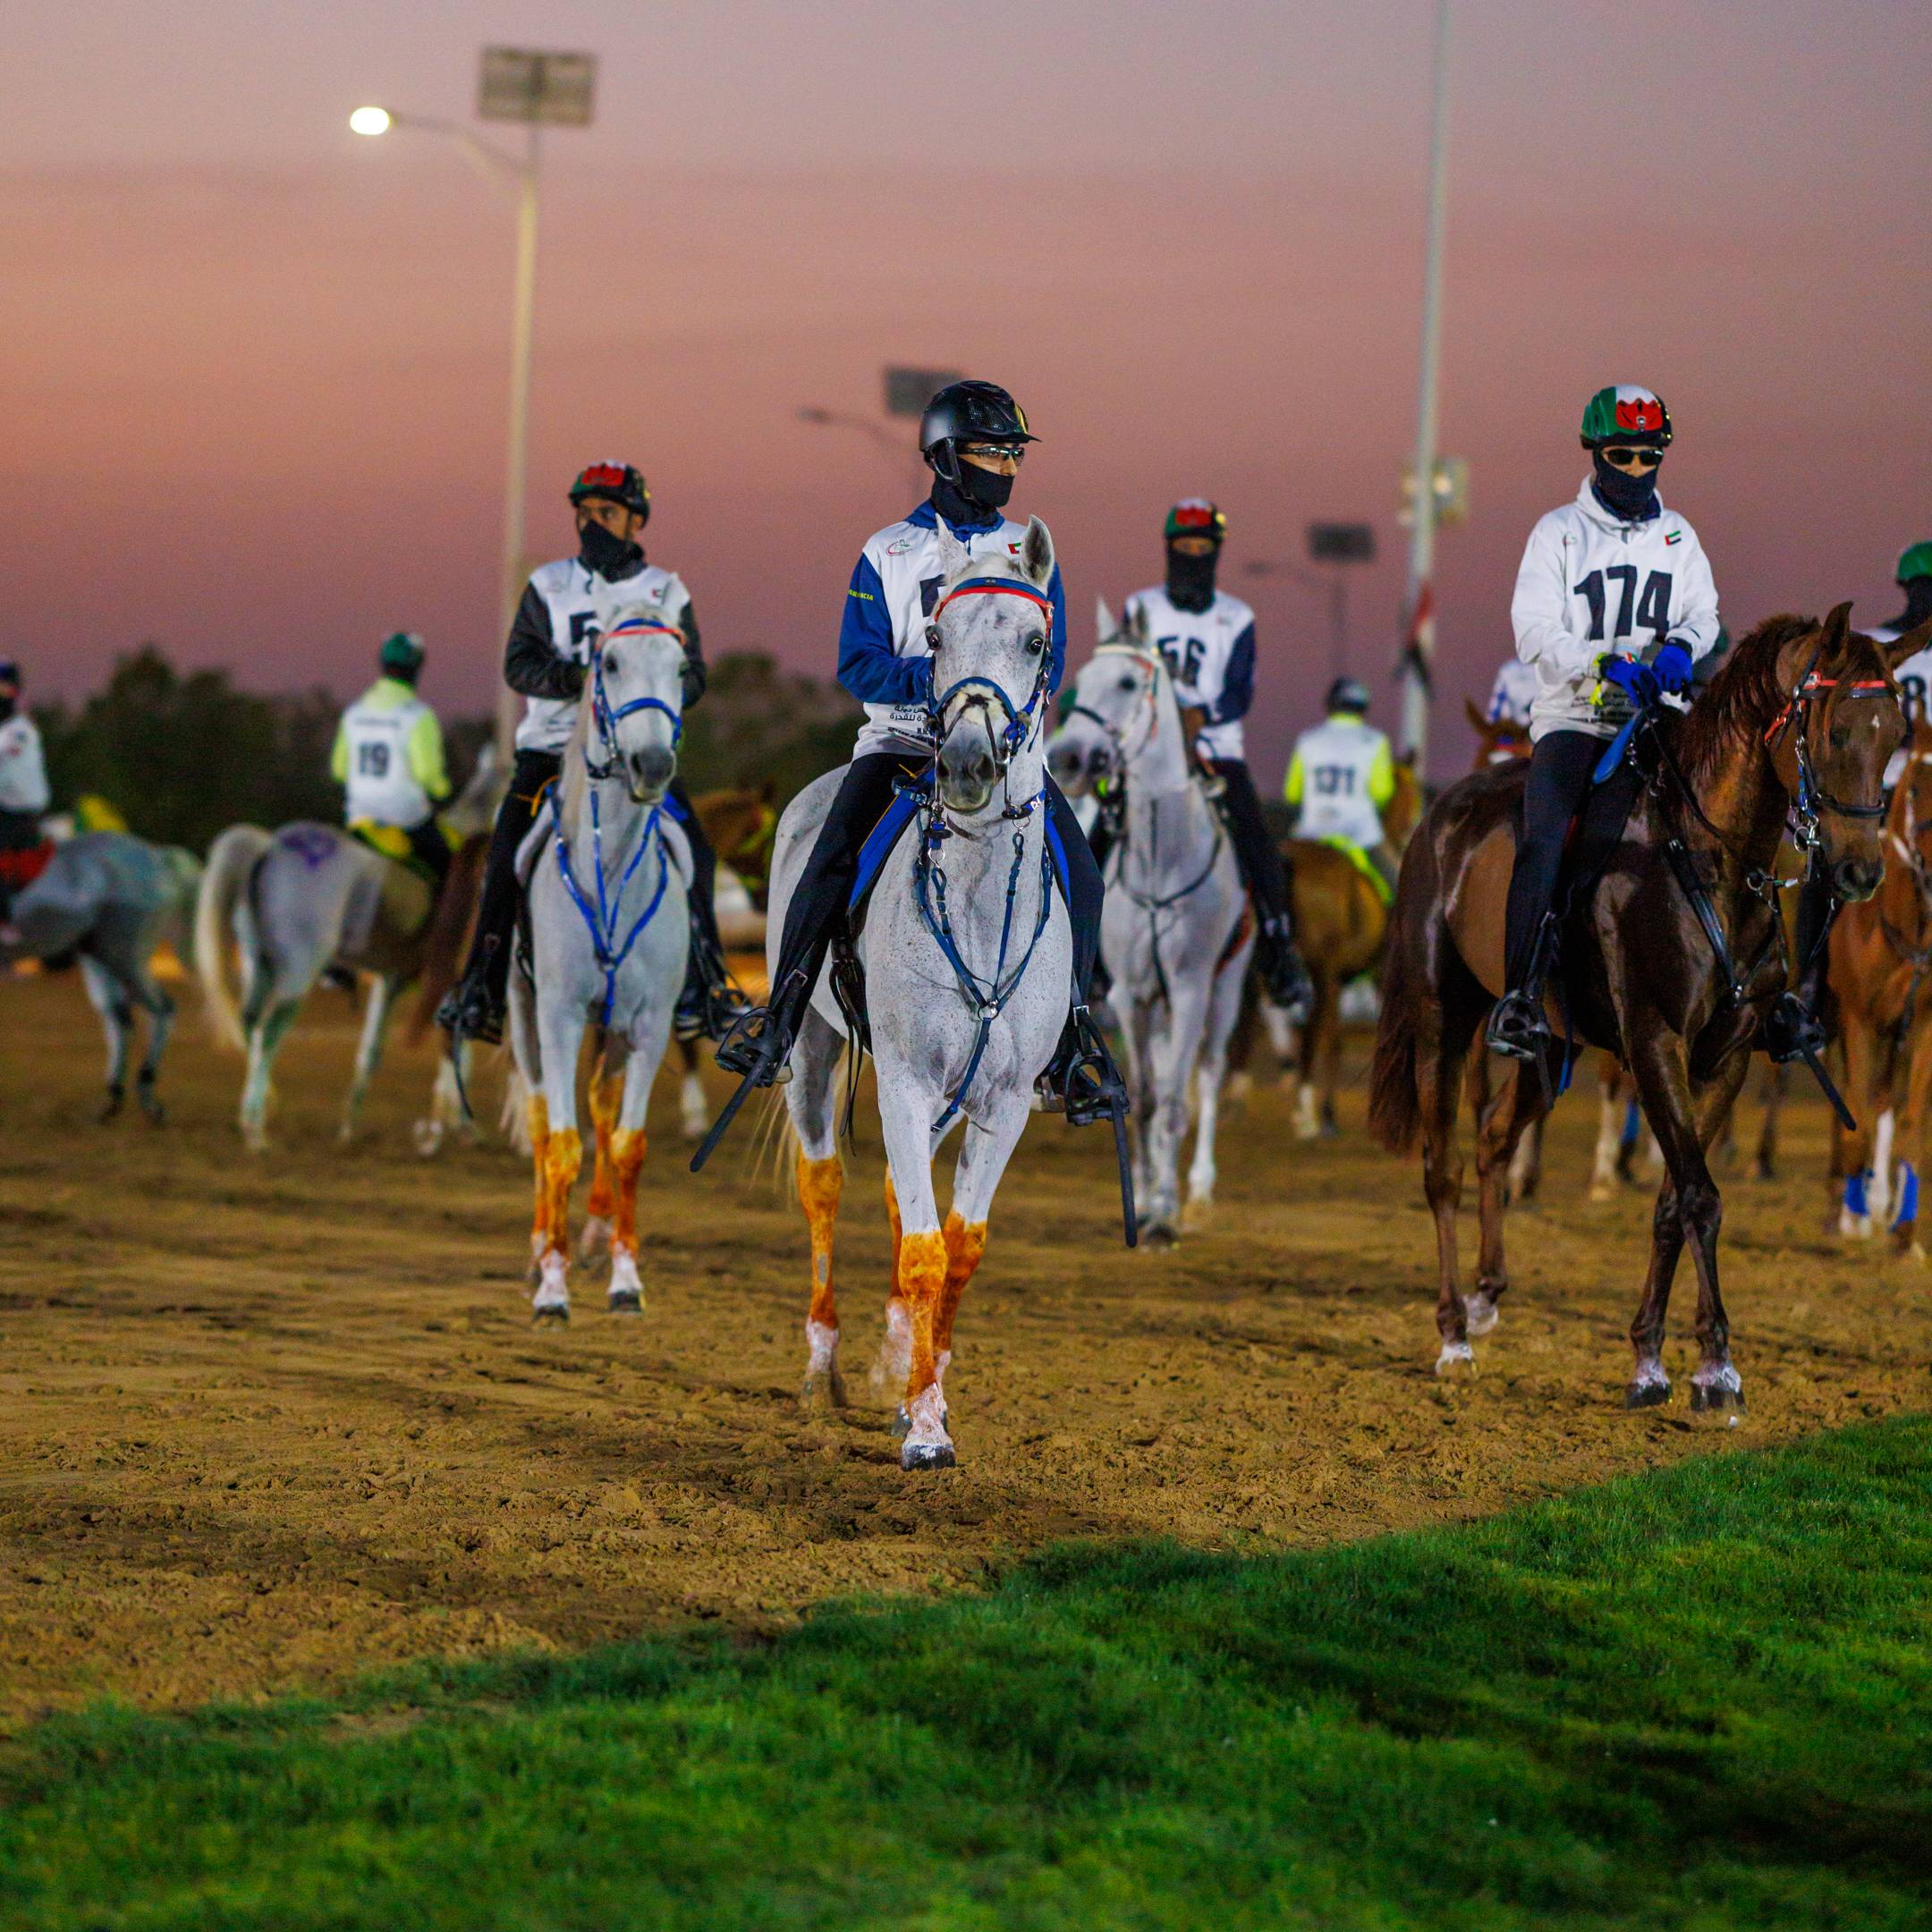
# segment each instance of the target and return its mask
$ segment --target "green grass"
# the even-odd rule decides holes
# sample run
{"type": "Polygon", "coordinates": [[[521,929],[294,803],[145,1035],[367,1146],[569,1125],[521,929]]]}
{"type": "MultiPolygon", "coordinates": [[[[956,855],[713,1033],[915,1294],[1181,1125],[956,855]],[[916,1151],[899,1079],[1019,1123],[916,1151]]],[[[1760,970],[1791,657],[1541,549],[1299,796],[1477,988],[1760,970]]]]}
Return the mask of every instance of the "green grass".
{"type": "Polygon", "coordinates": [[[1932,1422],[1911,1419],[1768,1453],[1724,1453],[1484,1524],[1307,1554],[1222,1559],[1168,1547],[1070,1549],[1024,1566],[988,1597],[824,1613],[778,1641],[750,1648],[717,1634],[644,1641],[582,1657],[412,1669],[341,1699],[158,1719],[114,1708],[47,1721],[0,1754],[0,1924],[57,1927],[1199,1927],[1633,1926],[1649,1932],[1932,1925],[1932,1422]]]}

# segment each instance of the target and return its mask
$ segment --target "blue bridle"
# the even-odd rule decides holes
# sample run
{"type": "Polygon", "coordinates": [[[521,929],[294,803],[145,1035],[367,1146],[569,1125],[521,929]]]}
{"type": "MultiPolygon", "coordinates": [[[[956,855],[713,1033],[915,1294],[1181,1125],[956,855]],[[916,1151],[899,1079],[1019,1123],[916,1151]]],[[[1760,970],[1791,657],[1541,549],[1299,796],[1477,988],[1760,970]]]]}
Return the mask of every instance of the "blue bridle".
{"type": "Polygon", "coordinates": [[[1021,597],[1038,606],[1046,623],[1039,672],[1026,704],[1018,707],[996,679],[975,674],[959,680],[928,700],[928,714],[937,730],[948,705],[961,693],[980,686],[991,693],[1006,715],[1007,723],[996,739],[1001,769],[1030,738],[1046,689],[1052,654],[1053,606],[1047,596],[1030,585],[1006,578],[984,576],[966,579],[954,585],[935,607],[928,631],[933,643],[937,645],[937,617],[958,597],[970,595],[1003,594],[1021,597]]]}
{"type": "Polygon", "coordinates": [[[613,708],[604,682],[603,649],[611,638],[654,632],[683,639],[677,626],[635,616],[623,620],[594,641],[591,657],[592,719],[606,758],[601,765],[587,757],[596,895],[594,907],[574,876],[555,784],[549,792],[559,874],[591,937],[594,953],[605,980],[600,1021],[607,1028],[613,1016],[616,976],[640,936],[657,913],[666,889],[671,868],[659,826],[663,806],[653,806],[634,851],[612,890],[606,887],[602,846],[599,784],[612,775],[615,761],[615,726],[624,717],[656,709],[670,717],[674,750],[682,737],[682,709],[655,697],[640,698],[613,708]],[[620,941],[619,928],[624,894],[648,852],[656,850],[658,877],[649,901],[620,941]]]}

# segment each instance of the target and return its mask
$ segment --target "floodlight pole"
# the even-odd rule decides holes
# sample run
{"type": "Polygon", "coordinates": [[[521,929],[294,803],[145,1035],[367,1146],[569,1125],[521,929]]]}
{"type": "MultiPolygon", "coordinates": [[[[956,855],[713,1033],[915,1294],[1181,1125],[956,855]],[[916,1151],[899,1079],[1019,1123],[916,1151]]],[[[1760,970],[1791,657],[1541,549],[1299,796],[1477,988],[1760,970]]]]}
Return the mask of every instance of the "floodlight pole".
{"type": "Polygon", "coordinates": [[[1446,199],[1446,87],[1450,30],[1449,0],[1436,0],[1429,197],[1417,434],[1414,458],[1415,493],[1405,613],[1406,634],[1400,668],[1402,689],[1402,724],[1403,755],[1420,773],[1425,767],[1435,623],[1432,572],[1436,511],[1436,490],[1438,375],[1442,280],[1446,199]]]}

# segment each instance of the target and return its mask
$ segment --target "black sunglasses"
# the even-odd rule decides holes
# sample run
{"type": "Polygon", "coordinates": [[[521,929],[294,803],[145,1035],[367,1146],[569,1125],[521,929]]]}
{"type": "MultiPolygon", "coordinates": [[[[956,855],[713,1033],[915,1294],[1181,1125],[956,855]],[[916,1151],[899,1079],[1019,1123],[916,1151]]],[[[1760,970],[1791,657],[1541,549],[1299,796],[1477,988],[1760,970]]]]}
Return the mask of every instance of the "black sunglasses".
{"type": "Polygon", "coordinates": [[[1656,469],[1661,462],[1663,452],[1652,446],[1607,446],[1602,452],[1606,461],[1621,469],[1656,469]]]}

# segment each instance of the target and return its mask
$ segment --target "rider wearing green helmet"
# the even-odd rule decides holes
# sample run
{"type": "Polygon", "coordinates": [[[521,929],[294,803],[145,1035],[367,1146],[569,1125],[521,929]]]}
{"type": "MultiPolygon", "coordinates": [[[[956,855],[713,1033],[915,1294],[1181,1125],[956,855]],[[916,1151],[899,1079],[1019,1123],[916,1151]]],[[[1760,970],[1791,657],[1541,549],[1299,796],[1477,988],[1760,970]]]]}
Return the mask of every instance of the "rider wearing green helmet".
{"type": "Polygon", "coordinates": [[[331,768],[335,781],[345,788],[345,819],[369,842],[399,858],[405,851],[439,887],[447,872],[452,851],[436,816],[436,808],[450,793],[441,727],[434,710],[417,695],[416,686],[426,655],[420,638],[398,631],[385,640],[378,651],[379,680],[343,712],[332,751],[331,768]]]}

